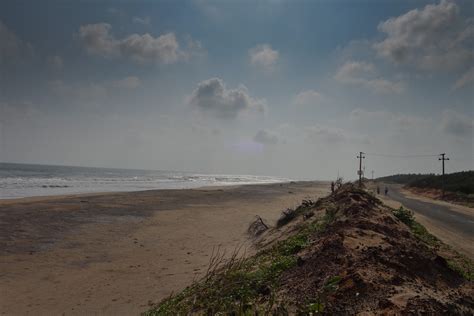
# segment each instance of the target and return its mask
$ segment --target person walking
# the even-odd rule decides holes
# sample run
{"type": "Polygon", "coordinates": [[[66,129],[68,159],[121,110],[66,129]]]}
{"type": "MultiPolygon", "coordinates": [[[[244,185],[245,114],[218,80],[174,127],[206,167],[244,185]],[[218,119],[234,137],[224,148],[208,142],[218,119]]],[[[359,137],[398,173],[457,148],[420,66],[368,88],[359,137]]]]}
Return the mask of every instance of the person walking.
{"type": "Polygon", "coordinates": [[[385,195],[388,195],[388,191],[389,191],[387,186],[386,188],[385,186],[385,195]]]}
{"type": "Polygon", "coordinates": [[[378,185],[376,189],[378,195],[379,193],[380,195],[380,188],[378,185]]]}

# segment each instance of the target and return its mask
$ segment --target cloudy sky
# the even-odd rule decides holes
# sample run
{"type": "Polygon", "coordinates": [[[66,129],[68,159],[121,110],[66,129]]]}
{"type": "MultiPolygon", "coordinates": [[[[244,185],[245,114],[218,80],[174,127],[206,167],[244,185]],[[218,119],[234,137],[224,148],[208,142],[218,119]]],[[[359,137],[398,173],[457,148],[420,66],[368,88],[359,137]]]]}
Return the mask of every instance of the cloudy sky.
{"type": "Polygon", "coordinates": [[[368,177],[373,169],[378,176],[399,172],[440,172],[440,163],[434,155],[445,151],[449,157],[447,172],[474,169],[473,134],[474,87],[474,9],[472,1],[361,1],[291,1],[279,0],[255,1],[67,1],[7,1],[0,2],[0,162],[14,162],[245,174],[275,175],[295,178],[332,179],[339,174],[350,180],[356,177],[358,151],[366,152],[365,166],[368,177]]]}

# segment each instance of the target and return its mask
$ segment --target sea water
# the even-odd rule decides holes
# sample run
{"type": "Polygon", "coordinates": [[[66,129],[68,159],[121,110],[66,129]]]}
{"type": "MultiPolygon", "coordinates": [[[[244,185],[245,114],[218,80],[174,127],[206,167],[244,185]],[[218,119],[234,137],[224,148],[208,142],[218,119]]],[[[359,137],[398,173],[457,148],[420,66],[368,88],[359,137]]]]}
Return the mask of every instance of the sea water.
{"type": "Polygon", "coordinates": [[[173,189],[194,188],[204,186],[215,186],[245,184],[275,183],[289,181],[289,179],[266,176],[240,175],[226,175],[204,174],[188,172],[121,169],[61,166],[24,164],[0,163],[0,199],[69,194],[102,192],[135,191],[157,189],[173,189]]]}

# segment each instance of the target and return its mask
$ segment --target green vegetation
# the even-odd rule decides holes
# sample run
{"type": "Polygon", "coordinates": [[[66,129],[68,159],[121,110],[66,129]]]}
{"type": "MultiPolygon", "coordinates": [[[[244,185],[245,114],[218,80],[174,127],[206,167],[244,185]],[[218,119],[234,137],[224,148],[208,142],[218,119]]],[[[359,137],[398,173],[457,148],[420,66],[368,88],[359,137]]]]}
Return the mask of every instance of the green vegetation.
{"type": "Polygon", "coordinates": [[[474,263],[469,259],[461,255],[458,255],[460,256],[452,260],[447,260],[448,265],[452,270],[456,271],[461,275],[467,280],[472,281],[474,281],[474,263]]]}
{"type": "MultiPolygon", "coordinates": [[[[238,257],[238,250],[229,258],[219,251],[212,256],[207,273],[201,281],[194,283],[181,292],[164,300],[143,315],[188,315],[193,313],[211,315],[287,315],[297,309],[297,315],[320,314],[328,313],[333,306],[332,298],[339,289],[343,278],[339,275],[326,275],[317,289],[313,289],[310,296],[303,296],[299,302],[288,302],[284,299],[288,283],[283,281],[292,276],[293,269],[297,270],[304,260],[300,257],[301,251],[307,252],[320,240],[321,234],[328,235],[333,223],[338,219],[338,214],[345,214],[345,208],[350,209],[352,204],[362,199],[355,193],[366,194],[360,205],[368,206],[370,200],[378,201],[364,191],[349,187],[350,194],[337,196],[331,195],[329,199],[321,199],[316,202],[306,201],[289,215],[285,211],[282,217],[287,217],[283,222],[288,223],[298,217],[304,220],[291,228],[288,239],[278,241],[259,251],[256,255],[246,258],[238,257]],[[322,218],[314,215],[315,208],[327,210],[322,218]],[[307,220],[310,213],[314,214],[311,220],[307,220]]],[[[415,236],[422,242],[435,250],[435,254],[445,250],[450,255],[441,257],[446,258],[448,267],[469,280],[473,280],[473,263],[468,259],[456,253],[432,235],[420,224],[415,219],[411,211],[403,208],[391,210],[397,218],[408,226],[415,236]]]]}
{"type": "Polygon", "coordinates": [[[393,210],[393,214],[410,228],[410,229],[416,237],[430,246],[436,248],[443,248],[451,252],[455,252],[456,256],[447,260],[448,265],[452,270],[456,271],[466,279],[470,281],[474,281],[474,263],[468,258],[456,252],[447,245],[443,243],[437,238],[433,235],[428,232],[425,227],[416,221],[413,215],[413,212],[407,209],[400,207],[399,209],[393,210]]]}
{"type": "Polygon", "coordinates": [[[423,178],[417,179],[409,182],[407,186],[420,188],[441,189],[443,188],[443,181],[445,181],[445,191],[469,195],[470,194],[474,194],[474,171],[464,171],[462,172],[454,173],[445,175],[445,180],[442,176],[430,175],[423,178]]]}
{"type": "MultiPolygon", "coordinates": [[[[303,225],[298,233],[284,240],[277,243],[272,247],[261,251],[251,258],[238,259],[236,252],[227,262],[222,254],[215,254],[212,259],[206,277],[200,282],[195,283],[177,295],[165,300],[143,315],[186,315],[193,311],[199,311],[214,315],[219,313],[245,315],[264,314],[271,310],[278,310],[285,311],[286,307],[275,301],[275,294],[278,288],[281,275],[296,265],[298,261],[297,253],[309,245],[310,235],[323,231],[335,218],[334,210],[328,210],[323,218],[303,225]]],[[[341,279],[337,277],[328,281],[327,288],[335,287],[341,279]]],[[[319,302],[311,308],[323,308],[323,303],[319,302]]]]}
{"type": "Polygon", "coordinates": [[[414,217],[413,212],[405,208],[401,207],[399,209],[393,210],[394,215],[409,227],[410,229],[416,237],[424,242],[429,245],[435,247],[439,246],[442,243],[436,237],[428,232],[425,227],[416,221],[414,217]]]}
{"type": "Polygon", "coordinates": [[[455,173],[447,174],[443,178],[441,175],[427,174],[400,174],[378,178],[377,181],[405,184],[410,187],[433,189],[443,189],[443,181],[445,181],[445,191],[467,195],[474,194],[474,171],[464,171],[455,173]]]}
{"type": "Polygon", "coordinates": [[[312,208],[316,205],[316,203],[310,200],[303,200],[301,205],[294,209],[289,208],[282,212],[281,216],[280,217],[277,221],[277,228],[281,227],[287,224],[300,215],[303,214],[307,213],[308,210],[312,208]]]}
{"type": "Polygon", "coordinates": [[[434,176],[434,174],[395,174],[397,175],[393,175],[384,177],[380,177],[376,179],[377,181],[393,183],[402,184],[408,184],[414,181],[415,181],[426,178],[427,177],[434,176]]]}

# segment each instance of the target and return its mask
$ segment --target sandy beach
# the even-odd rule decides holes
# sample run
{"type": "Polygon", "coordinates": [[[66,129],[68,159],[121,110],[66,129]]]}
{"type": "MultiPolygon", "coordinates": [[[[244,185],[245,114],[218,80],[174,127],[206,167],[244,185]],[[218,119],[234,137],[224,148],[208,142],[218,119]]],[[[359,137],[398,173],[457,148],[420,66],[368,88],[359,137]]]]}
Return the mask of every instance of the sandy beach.
{"type": "Polygon", "coordinates": [[[328,193],[329,185],[323,182],[293,182],[280,184],[251,185],[179,190],[158,190],[137,192],[31,198],[0,201],[0,314],[5,315],[134,315],[147,310],[149,305],[183,288],[204,274],[213,251],[217,248],[230,254],[236,247],[243,246],[249,254],[253,251],[246,231],[250,222],[258,215],[273,225],[284,208],[297,206],[303,199],[315,199],[328,193]]]}

